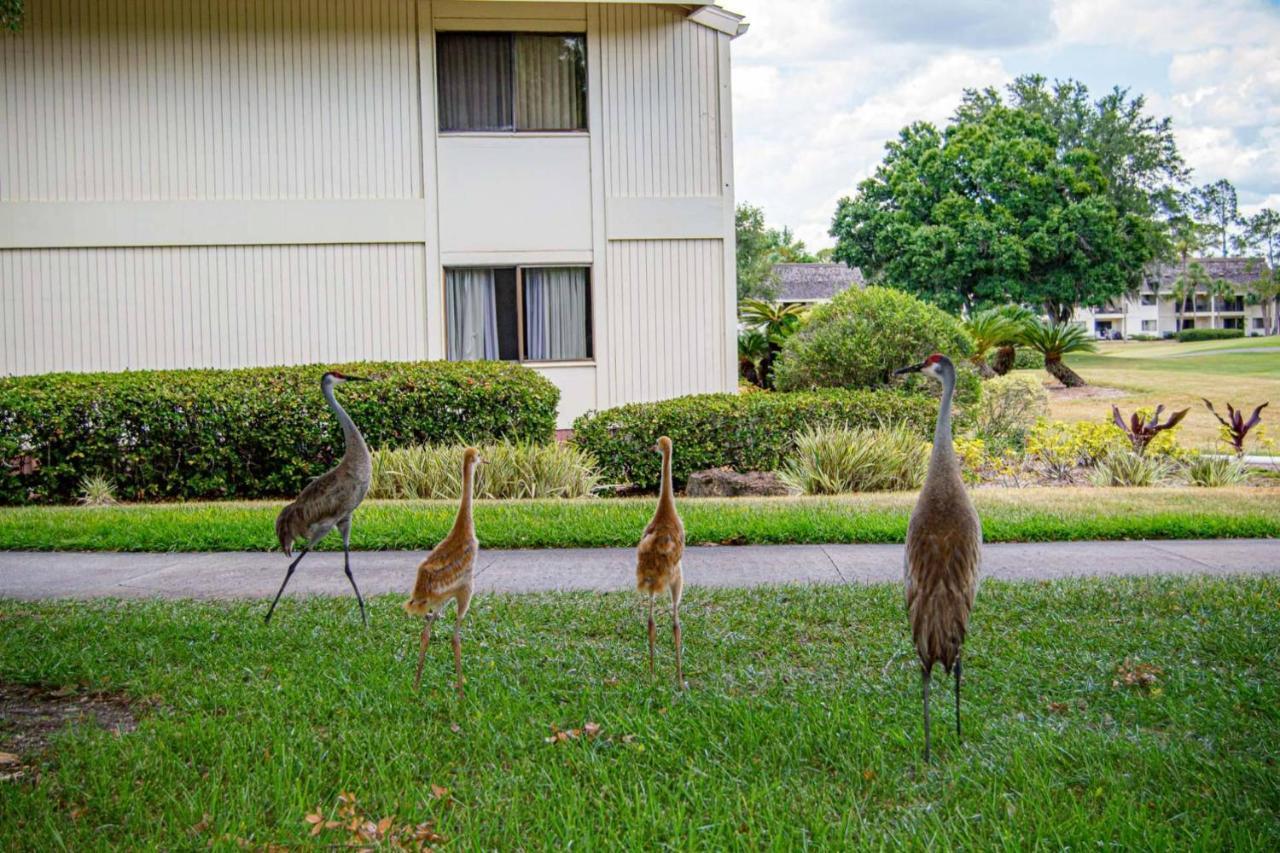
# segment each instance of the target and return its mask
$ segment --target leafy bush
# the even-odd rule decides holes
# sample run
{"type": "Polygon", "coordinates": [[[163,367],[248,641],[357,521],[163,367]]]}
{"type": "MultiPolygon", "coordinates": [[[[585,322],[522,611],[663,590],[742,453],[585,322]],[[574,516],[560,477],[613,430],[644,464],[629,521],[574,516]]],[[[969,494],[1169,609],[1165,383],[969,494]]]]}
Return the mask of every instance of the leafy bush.
{"type": "Polygon", "coordinates": [[[805,324],[786,341],[775,367],[775,377],[779,390],[796,390],[820,388],[876,388],[889,386],[893,369],[919,361],[934,351],[946,354],[958,365],[974,351],[974,343],[957,318],[902,291],[881,287],[852,288],[837,295],[830,303],[816,307],[805,324]]]}
{"type": "Polygon", "coordinates": [[[1240,485],[1249,479],[1249,468],[1238,459],[1228,456],[1222,456],[1195,454],[1190,457],[1184,465],[1183,469],[1189,484],[1204,487],[1222,487],[1240,485]]]}
{"type": "Polygon", "coordinates": [[[1025,375],[1007,375],[986,380],[974,424],[977,435],[997,447],[1024,447],[1028,431],[1048,413],[1048,395],[1038,378],[1025,375]]]}
{"type": "Polygon", "coordinates": [[[1016,351],[1013,369],[1018,370],[1043,370],[1045,367],[1045,361],[1044,356],[1041,352],[1024,347],[1019,347],[1016,351]]]}
{"type": "Polygon", "coordinates": [[[805,431],[796,438],[796,450],[780,470],[780,478],[788,485],[804,494],[825,495],[861,492],[909,490],[919,488],[927,471],[928,447],[918,433],[900,426],[884,428],[818,428],[805,431]]]}
{"type": "Polygon", "coordinates": [[[342,434],[319,392],[320,377],[327,368],[371,377],[376,381],[340,386],[336,395],[373,447],[426,443],[487,442],[505,438],[539,443],[552,439],[559,393],[554,385],[528,368],[500,362],[417,362],[218,370],[152,371],[109,374],[53,374],[0,380],[0,464],[0,503],[68,501],[77,497],[80,479],[87,474],[109,475],[122,499],[262,497],[293,494],[335,462],[343,450],[342,434]]]}
{"type": "Polygon", "coordinates": [[[1076,467],[1095,465],[1108,455],[1129,449],[1129,443],[1123,431],[1111,423],[1046,421],[1041,421],[1028,433],[1026,447],[1029,455],[1044,465],[1051,476],[1068,480],[1076,467]]]}
{"type": "Polygon", "coordinates": [[[604,481],[616,484],[630,483],[642,488],[654,488],[660,481],[660,457],[652,449],[659,435],[669,435],[674,443],[673,473],[676,480],[682,482],[693,472],[726,465],[740,471],[777,469],[794,449],[797,437],[807,430],[823,426],[874,427],[896,423],[924,437],[929,433],[937,416],[935,400],[894,390],[862,391],[825,390],[813,392],[694,395],[655,403],[637,403],[583,415],[574,422],[575,442],[599,460],[604,481]]]}
{"type": "MultiPolygon", "coordinates": [[[[478,447],[484,463],[476,469],[475,497],[497,499],[554,498],[576,498],[590,495],[599,483],[595,460],[587,453],[572,445],[553,443],[539,445],[504,441],[478,447]]],[[[412,447],[376,450],[373,455],[373,479],[368,497],[391,499],[412,498],[433,499],[455,499],[461,496],[461,466],[465,444],[446,446],[421,445],[412,447]]]]}
{"type": "Polygon", "coordinates": [[[1189,408],[1172,413],[1166,421],[1161,422],[1160,417],[1165,407],[1161,404],[1154,409],[1144,408],[1135,411],[1128,420],[1124,419],[1117,406],[1112,405],[1113,423],[1126,434],[1135,452],[1142,454],[1146,452],[1148,447],[1167,434],[1170,441],[1178,425],[1188,413],[1189,408]]]}
{"type": "Polygon", "coordinates": [[[1157,485],[1168,480],[1173,472],[1171,464],[1166,460],[1149,455],[1141,455],[1129,449],[1109,454],[1098,461],[1090,476],[1090,480],[1095,486],[1112,487],[1147,487],[1157,485]]]}
{"type": "Polygon", "coordinates": [[[1176,335],[1176,339],[1180,342],[1190,342],[1212,340],[1244,338],[1244,331],[1239,329],[1193,328],[1179,331],[1176,335]]]}
{"type": "Polygon", "coordinates": [[[1132,341],[1149,342],[1161,340],[1160,335],[1146,333],[1130,334],[1127,338],[1132,341]]]}

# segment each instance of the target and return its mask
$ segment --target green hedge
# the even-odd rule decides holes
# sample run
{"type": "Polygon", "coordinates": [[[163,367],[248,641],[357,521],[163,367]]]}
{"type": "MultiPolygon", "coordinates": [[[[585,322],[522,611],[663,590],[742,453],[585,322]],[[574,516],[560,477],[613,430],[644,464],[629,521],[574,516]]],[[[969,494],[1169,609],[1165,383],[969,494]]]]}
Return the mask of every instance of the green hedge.
{"type": "Polygon", "coordinates": [[[1015,352],[1014,369],[1021,370],[1028,369],[1043,370],[1045,367],[1045,362],[1043,354],[1039,351],[1023,347],[1019,347],[1015,352]]]}
{"type": "Polygon", "coordinates": [[[262,497],[292,495],[333,464],[342,451],[342,434],[320,393],[320,377],[328,369],[371,377],[375,382],[342,384],[335,393],[374,449],[427,443],[488,442],[505,438],[543,443],[553,437],[559,392],[551,382],[523,366],[498,362],[401,362],[222,370],[148,371],[107,374],[55,374],[0,379],[0,504],[66,501],[76,498],[82,476],[102,474],[112,479],[120,499],[262,497]]]}
{"type": "Polygon", "coordinates": [[[1183,330],[1177,333],[1176,338],[1179,342],[1189,342],[1211,340],[1244,338],[1244,331],[1239,329],[1193,328],[1183,330]]]}
{"type": "Polygon", "coordinates": [[[936,418],[937,402],[934,398],[887,390],[828,390],[805,392],[768,392],[694,395],[661,402],[632,404],[580,416],[574,423],[574,441],[596,456],[605,482],[655,488],[660,482],[660,456],[652,449],[659,435],[669,435],[674,442],[673,474],[682,483],[693,472],[726,465],[740,471],[777,469],[794,446],[795,436],[810,427],[844,425],[855,427],[902,424],[927,437],[936,418]]]}

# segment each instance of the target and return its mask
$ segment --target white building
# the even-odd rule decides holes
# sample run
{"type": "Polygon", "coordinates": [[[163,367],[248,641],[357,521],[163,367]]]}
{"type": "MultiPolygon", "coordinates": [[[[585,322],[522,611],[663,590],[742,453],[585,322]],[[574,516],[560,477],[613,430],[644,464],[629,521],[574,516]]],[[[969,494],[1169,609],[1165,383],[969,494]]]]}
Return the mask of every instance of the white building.
{"type": "Polygon", "coordinates": [[[1210,280],[1228,282],[1231,295],[1218,295],[1212,300],[1206,288],[1200,288],[1194,297],[1186,296],[1181,312],[1174,294],[1177,281],[1186,273],[1181,265],[1154,265],[1146,272],[1139,292],[1110,302],[1098,309],[1078,308],[1073,319],[1101,337],[1144,335],[1170,336],[1180,329],[1204,328],[1239,329],[1249,336],[1267,334],[1262,306],[1252,293],[1251,283],[1266,272],[1265,262],[1259,258],[1231,257],[1208,257],[1191,260],[1187,265],[1198,264],[1210,280]]]}
{"type": "Polygon", "coordinates": [[[736,387],[733,172],[729,42],[746,27],[738,16],[713,6],[642,3],[489,2],[485,0],[263,0],[234,4],[216,0],[37,0],[28,4],[24,31],[0,39],[0,374],[480,357],[524,360],[562,388],[561,426],[586,409],[736,387]]]}

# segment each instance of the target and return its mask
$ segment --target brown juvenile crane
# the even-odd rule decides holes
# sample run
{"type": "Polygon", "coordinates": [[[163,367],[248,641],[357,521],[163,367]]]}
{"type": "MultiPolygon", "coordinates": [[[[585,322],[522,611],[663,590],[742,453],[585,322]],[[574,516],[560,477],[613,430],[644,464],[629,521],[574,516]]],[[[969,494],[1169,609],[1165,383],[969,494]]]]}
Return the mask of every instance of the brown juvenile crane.
{"type": "Polygon", "coordinates": [[[476,466],[484,462],[475,448],[469,447],[463,452],[461,501],[455,522],[450,532],[419,565],[414,589],[404,608],[407,614],[425,616],[414,683],[415,693],[419,688],[423,667],[433,625],[450,599],[456,600],[456,621],[452,641],[456,674],[456,688],[460,698],[464,693],[461,651],[461,629],[473,592],[473,572],[478,546],[472,511],[472,503],[476,466]]]}
{"type": "Polygon", "coordinates": [[[263,621],[269,622],[281,595],[299,563],[309,550],[336,526],[341,533],[344,553],[344,570],[358,600],[362,622],[367,626],[365,605],[351,570],[349,548],[352,513],[360,504],[368,491],[372,476],[371,454],[358,428],[334,397],[333,386],[352,381],[370,381],[367,379],[332,371],[324,374],[321,381],[322,394],[343,429],[345,449],[339,464],[307,485],[295,501],[285,507],[276,519],[276,530],[281,549],[287,558],[291,556],[294,543],[301,538],[304,543],[297,558],[290,563],[285,578],[263,621]]]}
{"type": "Polygon", "coordinates": [[[684,688],[682,665],[682,631],[679,613],[682,591],[682,559],[684,544],[684,528],[675,504],[672,479],[672,443],[669,437],[661,436],[654,449],[662,454],[662,469],[661,490],[655,514],[643,534],[637,550],[637,588],[648,595],[648,620],[649,670],[653,674],[656,633],[653,612],[655,595],[669,590],[672,599],[673,633],[675,652],[677,687],[684,688]]]}
{"type": "Polygon", "coordinates": [[[982,533],[979,519],[965,488],[951,434],[951,406],[956,378],[955,366],[945,355],[932,354],[922,363],[898,369],[897,374],[920,372],[942,383],[942,395],[927,476],[909,522],[905,554],[905,582],[906,602],[914,644],[921,663],[926,764],[931,757],[929,693],[933,666],[940,661],[948,674],[954,672],[957,738],[961,736],[960,706],[961,650],[976,592],[981,555],[982,533]]]}

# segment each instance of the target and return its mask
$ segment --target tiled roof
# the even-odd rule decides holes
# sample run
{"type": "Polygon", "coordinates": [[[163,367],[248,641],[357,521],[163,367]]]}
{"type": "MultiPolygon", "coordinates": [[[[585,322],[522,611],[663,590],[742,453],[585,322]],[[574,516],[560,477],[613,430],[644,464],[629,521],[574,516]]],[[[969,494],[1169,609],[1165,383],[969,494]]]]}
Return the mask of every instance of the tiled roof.
{"type": "Polygon", "coordinates": [[[854,285],[861,287],[866,283],[859,268],[851,268],[842,263],[781,263],[772,266],[779,288],[778,302],[824,300],[854,285]]]}
{"type": "MultiPolygon", "coordinates": [[[[1250,283],[1258,279],[1267,268],[1264,259],[1257,257],[1204,257],[1187,260],[1187,265],[1199,264],[1211,278],[1225,280],[1242,285],[1250,283]]],[[[1184,270],[1181,263],[1150,265],[1144,275],[1144,282],[1148,287],[1158,281],[1160,290],[1169,291],[1184,270]]]]}

